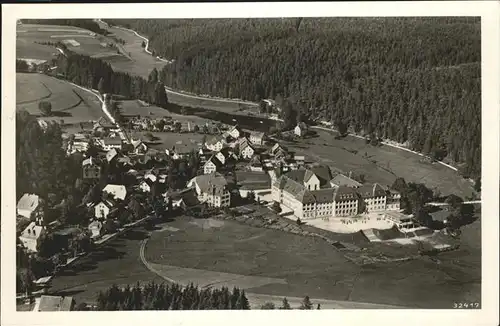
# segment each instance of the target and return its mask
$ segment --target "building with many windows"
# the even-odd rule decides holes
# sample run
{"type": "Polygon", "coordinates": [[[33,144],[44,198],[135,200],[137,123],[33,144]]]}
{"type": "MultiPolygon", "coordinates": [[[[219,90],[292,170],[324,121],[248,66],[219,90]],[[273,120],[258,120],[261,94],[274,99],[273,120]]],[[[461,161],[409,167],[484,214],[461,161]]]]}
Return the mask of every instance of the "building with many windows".
{"type": "Polygon", "coordinates": [[[215,172],[214,173],[202,175],[197,176],[189,181],[187,185],[188,188],[194,188],[200,202],[204,202],[213,207],[230,207],[230,193],[227,187],[227,182],[223,175],[215,172]]]}
{"type": "Polygon", "coordinates": [[[390,210],[399,210],[399,200],[400,196],[397,192],[387,190],[378,184],[358,186],[358,183],[353,183],[349,186],[341,184],[332,183],[331,173],[328,167],[318,166],[309,169],[295,170],[276,177],[272,184],[272,199],[292,210],[295,216],[302,219],[312,219],[321,218],[327,220],[331,217],[348,217],[363,213],[380,212],[390,210]]]}

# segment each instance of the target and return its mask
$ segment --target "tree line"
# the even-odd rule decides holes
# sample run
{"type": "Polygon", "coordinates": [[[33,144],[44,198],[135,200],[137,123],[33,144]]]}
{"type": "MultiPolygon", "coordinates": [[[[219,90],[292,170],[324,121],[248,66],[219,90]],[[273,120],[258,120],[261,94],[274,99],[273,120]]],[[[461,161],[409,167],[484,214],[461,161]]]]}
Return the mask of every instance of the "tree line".
{"type": "Polygon", "coordinates": [[[62,74],[64,78],[78,85],[93,89],[97,89],[102,93],[110,93],[122,96],[126,98],[139,99],[161,107],[166,108],[168,103],[168,99],[164,85],[158,78],[157,71],[152,72],[148,80],[137,76],[131,76],[126,73],[114,71],[110,64],[100,59],[78,54],[65,50],[66,55],[59,55],[57,59],[57,69],[56,73],[62,74]]]}
{"type": "Polygon", "coordinates": [[[52,25],[67,26],[71,26],[78,27],[84,29],[89,30],[98,34],[106,35],[109,33],[104,29],[100,28],[99,24],[91,19],[22,19],[21,22],[25,24],[33,24],[52,25]]]}
{"type": "MultiPolygon", "coordinates": [[[[244,290],[234,287],[231,291],[228,287],[216,288],[200,288],[192,284],[183,287],[178,284],[169,284],[152,282],[142,285],[138,283],[132,286],[128,285],[123,288],[113,285],[104,291],[100,291],[97,295],[96,305],[94,310],[101,311],[153,310],[247,310],[251,309],[248,299],[244,290]]],[[[262,309],[292,309],[287,299],[284,298],[280,307],[276,307],[273,303],[266,303],[259,308],[262,309]]],[[[306,296],[301,304],[300,309],[308,310],[313,309],[313,305],[308,296],[306,296]]],[[[84,305],[78,305],[83,310],[87,310],[84,305]]],[[[320,309],[320,305],[317,305],[316,309],[320,309]]]]}
{"type": "Polygon", "coordinates": [[[412,18],[395,18],[213,19],[167,20],[112,20],[113,24],[124,25],[150,37],[150,46],[157,54],[176,61],[164,67],[161,80],[171,87],[193,92],[225,97],[237,97],[252,101],[267,98],[275,99],[282,105],[288,106],[285,125],[294,125],[297,119],[326,120],[338,125],[345,125],[350,131],[378,138],[384,138],[407,144],[414,150],[428,154],[438,160],[445,159],[462,164],[460,171],[466,177],[479,177],[481,169],[481,125],[480,20],[476,18],[440,17],[412,18]]]}

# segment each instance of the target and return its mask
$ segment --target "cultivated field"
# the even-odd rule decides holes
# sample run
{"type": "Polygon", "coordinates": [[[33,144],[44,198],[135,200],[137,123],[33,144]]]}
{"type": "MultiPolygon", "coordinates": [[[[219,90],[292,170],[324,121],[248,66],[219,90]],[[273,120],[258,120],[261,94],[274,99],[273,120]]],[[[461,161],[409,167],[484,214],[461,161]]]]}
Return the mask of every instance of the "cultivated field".
{"type": "MultiPolygon", "coordinates": [[[[467,299],[478,298],[477,281],[473,276],[463,273],[459,283],[455,275],[450,275],[450,270],[460,268],[443,259],[439,265],[435,262],[427,259],[367,266],[360,267],[349,262],[341,254],[321,240],[306,238],[273,230],[256,228],[228,221],[215,227],[200,223],[195,223],[187,217],[174,222],[170,226],[180,230],[174,232],[167,230],[153,233],[146,246],[145,255],[148,262],[158,265],[175,266],[187,269],[194,279],[213,274],[206,271],[236,274],[246,282],[242,285],[251,293],[302,297],[307,294],[312,297],[339,300],[347,300],[427,308],[450,308],[454,302],[467,299]],[[270,284],[260,285],[261,279],[255,279],[253,288],[250,280],[244,276],[275,278],[274,282],[268,280],[270,284]]],[[[177,268],[172,274],[165,270],[166,275],[182,277],[177,268]]],[[[225,277],[221,277],[220,282],[227,282],[225,277]]],[[[211,283],[216,282],[211,276],[211,283]]]]}
{"type": "Polygon", "coordinates": [[[69,26],[35,25],[37,24],[22,24],[17,27],[16,46],[16,58],[25,58],[49,60],[57,55],[57,49],[53,46],[41,45],[34,42],[48,42],[55,43],[59,41],[65,43],[69,50],[82,54],[91,56],[96,55],[100,56],[117,54],[116,50],[106,46],[105,43],[110,41],[109,39],[100,35],[92,35],[90,31],[75,27],[69,26]]]}
{"type": "Polygon", "coordinates": [[[42,101],[49,101],[52,105],[53,116],[47,117],[43,117],[44,120],[60,121],[62,118],[66,124],[75,123],[92,120],[96,120],[104,115],[100,108],[100,103],[96,97],[70,84],[59,79],[36,73],[16,73],[16,109],[26,109],[29,113],[40,117],[41,113],[37,105],[42,101]]]}
{"type": "Polygon", "coordinates": [[[408,182],[417,182],[426,184],[430,188],[437,188],[444,195],[453,193],[464,198],[473,194],[472,184],[463,179],[454,171],[439,164],[427,162],[421,157],[406,151],[386,146],[374,147],[368,144],[364,140],[353,137],[348,137],[344,139],[335,139],[336,133],[322,130],[316,130],[319,137],[301,140],[296,143],[290,143],[284,142],[290,149],[306,156],[306,160],[324,163],[347,174],[351,171],[357,175],[364,174],[367,182],[377,182],[384,185],[391,185],[397,177],[403,177],[408,182]]]}

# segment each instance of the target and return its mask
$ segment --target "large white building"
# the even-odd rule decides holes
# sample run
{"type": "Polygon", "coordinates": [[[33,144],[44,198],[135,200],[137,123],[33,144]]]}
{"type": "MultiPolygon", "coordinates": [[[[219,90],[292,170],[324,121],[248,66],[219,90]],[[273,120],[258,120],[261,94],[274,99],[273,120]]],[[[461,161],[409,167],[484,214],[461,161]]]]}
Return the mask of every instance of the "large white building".
{"type": "Polygon", "coordinates": [[[189,181],[187,187],[194,188],[200,202],[204,202],[213,207],[230,207],[230,193],[227,187],[227,182],[225,178],[221,174],[217,173],[207,174],[198,176],[194,178],[189,181]]]}
{"type": "Polygon", "coordinates": [[[295,216],[302,219],[312,219],[321,218],[326,220],[332,217],[345,217],[354,216],[361,213],[380,212],[390,210],[399,210],[399,196],[396,192],[387,190],[378,184],[361,186],[360,188],[349,186],[336,184],[332,187],[332,182],[331,173],[328,167],[317,166],[310,169],[303,169],[292,171],[278,177],[273,181],[272,188],[272,199],[287,207],[292,210],[295,216]]]}

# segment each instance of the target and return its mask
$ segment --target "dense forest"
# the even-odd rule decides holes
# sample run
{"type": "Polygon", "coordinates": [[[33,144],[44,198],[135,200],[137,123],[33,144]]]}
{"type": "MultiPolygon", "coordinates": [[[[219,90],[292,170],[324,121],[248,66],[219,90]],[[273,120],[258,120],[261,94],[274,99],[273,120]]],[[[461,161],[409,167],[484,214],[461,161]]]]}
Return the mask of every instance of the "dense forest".
{"type": "Polygon", "coordinates": [[[460,170],[464,176],[479,177],[481,169],[481,53],[480,18],[428,17],[422,18],[319,18],[247,19],[133,20],[111,20],[107,22],[134,29],[150,38],[150,47],[158,55],[175,60],[173,64],[165,66],[160,78],[167,86],[192,92],[254,100],[265,98],[276,99],[278,104],[288,104],[302,120],[326,120],[338,125],[345,124],[356,133],[384,138],[407,144],[413,149],[430,155],[437,159],[447,159],[456,163],[464,163],[460,170]]]}
{"type": "Polygon", "coordinates": [[[27,24],[37,24],[52,25],[69,26],[73,26],[89,30],[98,34],[106,35],[107,31],[100,28],[99,24],[91,19],[22,19],[21,22],[27,24]]]}
{"type": "Polygon", "coordinates": [[[153,70],[148,80],[142,78],[137,76],[131,76],[125,73],[113,71],[111,65],[100,59],[78,54],[65,50],[66,55],[59,55],[56,63],[57,67],[57,73],[63,74],[64,78],[74,83],[88,88],[97,89],[102,93],[110,93],[122,96],[126,98],[140,99],[153,104],[166,108],[168,101],[167,95],[165,91],[164,84],[159,81],[157,69],[153,70]]]}
{"type": "Polygon", "coordinates": [[[49,194],[62,195],[62,193],[71,192],[75,182],[80,173],[80,166],[75,164],[70,158],[66,157],[62,144],[62,132],[59,124],[55,123],[49,123],[45,129],[41,127],[37,121],[36,117],[23,110],[16,112],[16,194],[18,199],[25,193],[49,194]]]}

